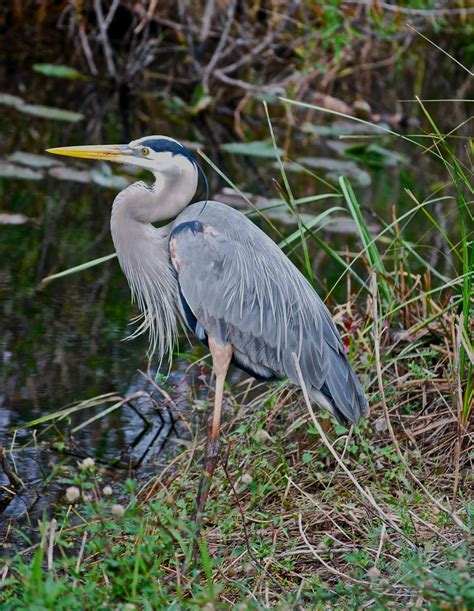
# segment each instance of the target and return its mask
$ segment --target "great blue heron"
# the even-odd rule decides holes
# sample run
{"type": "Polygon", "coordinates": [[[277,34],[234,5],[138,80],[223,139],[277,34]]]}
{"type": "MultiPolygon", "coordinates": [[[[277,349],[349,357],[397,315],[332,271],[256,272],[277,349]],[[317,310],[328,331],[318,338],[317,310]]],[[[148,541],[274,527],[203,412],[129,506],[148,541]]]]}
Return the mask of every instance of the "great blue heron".
{"type": "Polygon", "coordinates": [[[135,182],[117,195],[112,206],[111,231],[120,264],[143,316],[138,333],[149,330],[151,343],[160,356],[171,357],[179,321],[210,348],[215,374],[215,397],[205,456],[205,470],[197,501],[197,517],[202,514],[219,453],[221,412],[225,379],[231,362],[258,379],[286,378],[297,384],[299,380],[293,355],[297,355],[303,380],[311,398],[319,405],[331,411],[338,420],[354,423],[369,409],[362,388],[347,358],[338,332],[327,309],[311,285],[271,239],[244,215],[229,206],[213,201],[200,202],[189,205],[196,192],[200,167],[189,151],[174,139],[162,136],[148,136],[123,145],[103,145],[53,148],[50,153],[130,164],[149,170],[155,177],[155,183],[135,182]],[[165,223],[157,228],[152,223],[165,223]]]}

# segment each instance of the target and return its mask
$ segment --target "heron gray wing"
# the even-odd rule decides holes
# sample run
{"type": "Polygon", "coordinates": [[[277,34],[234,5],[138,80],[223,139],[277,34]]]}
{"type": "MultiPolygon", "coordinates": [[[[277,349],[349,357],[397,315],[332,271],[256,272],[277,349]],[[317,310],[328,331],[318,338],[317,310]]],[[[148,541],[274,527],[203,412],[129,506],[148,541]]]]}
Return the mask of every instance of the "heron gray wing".
{"type": "Polygon", "coordinates": [[[368,407],[361,387],[347,359],[337,330],[326,307],[309,283],[272,240],[245,216],[224,204],[209,202],[204,206],[202,202],[188,207],[175,220],[170,237],[170,255],[177,272],[181,295],[196,320],[194,332],[211,335],[218,341],[232,343],[237,364],[267,378],[272,372],[277,376],[289,378],[298,385],[298,377],[292,355],[297,354],[305,383],[309,391],[315,391],[319,403],[323,398],[338,418],[356,421],[368,407]]]}

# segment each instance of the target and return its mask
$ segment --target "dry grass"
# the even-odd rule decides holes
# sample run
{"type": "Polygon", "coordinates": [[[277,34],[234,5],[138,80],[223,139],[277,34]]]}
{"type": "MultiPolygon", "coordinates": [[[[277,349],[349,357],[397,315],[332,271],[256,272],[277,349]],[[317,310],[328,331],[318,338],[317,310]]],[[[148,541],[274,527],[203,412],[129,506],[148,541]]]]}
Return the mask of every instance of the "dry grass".
{"type": "MultiPolygon", "coordinates": [[[[361,313],[351,301],[341,307],[339,317],[348,322],[348,313],[358,313],[349,321],[356,330],[350,340],[357,348],[359,371],[365,378],[371,406],[370,419],[355,430],[346,430],[323,419],[323,435],[339,457],[334,459],[312,422],[313,415],[294,389],[287,386],[257,391],[254,399],[248,400],[254,382],[245,379],[228,397],[226,447],[223,452],[225,469],[221,468],[211,493],[213,500],[207,516],[205,535],[211,556],[219,560],[212,578],[223,587],[222,600],[239,600],[237,583],[244,584],[256,601],[279,602],[287,592],[305,591],[321,582],[335,596],[341,583],[365,592],[367,607],[376,604],[414,605],[429,604],[431,594],[410,581],[408,558],[429,556],[420,572],[429,581],[434,566],[447,565],[446,548],[460,552],[468,532],[469,470],[471,466],[472,424],[461,417],[462,410],[458,402],[458,371],[459,351],[456,315],[448,313],[413,333],[409,329],[419,327],[436,304],[424,296],[419,308],[407,308],[404,317],[408,328],[403,334],[390,333],[388,328],[374,336],[374,300],[368,299],[367,310],[361,313]],[[381,372],[383,384],[379,386],[377,372],[381,372]]],[[[190,457],[185,453],[174,468],[142,491],[143,504],[182,489],[181,474],[190,457]]],[[[196,487],[199,471],[194,466],[186,476],[186,489],[196,487]]],[[[187,581],[177,568],[176,579],[187,581]]]]}

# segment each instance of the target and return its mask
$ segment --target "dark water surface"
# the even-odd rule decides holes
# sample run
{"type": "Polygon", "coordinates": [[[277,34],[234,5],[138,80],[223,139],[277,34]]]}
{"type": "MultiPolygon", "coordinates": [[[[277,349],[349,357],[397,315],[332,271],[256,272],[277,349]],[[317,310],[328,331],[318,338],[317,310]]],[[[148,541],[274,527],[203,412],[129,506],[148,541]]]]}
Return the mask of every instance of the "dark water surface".
{"type": "MultiPolygon", "coordinates": [[[[243,189],[263,199],[278,197],[271,178],[278,176],[274,160],[225,152],[219,144],[236,141],[231,121],[225,122],[217,115],[202,122],[192,118],[175,122],[148,96],[119,94],[102,82],[60,80],[36,74],[30,67],[40,58],[21,55],[4,62],[0,93],[18,96],[26,103],[50,105],[83,114],[77,123],[23,113],[20,103],[2,96],[0,107],[0,213],[16,214],[0,221],[0,443],[14,452],[10,458],[26,487],[24,493],[4,502],[3,520],[43,509],[59,491],[49,487],[47,494],[43,485],[53,463],[92,456],[102,465],[114,465],[120,474],[132,470],[137,477],[156,473],[192,436],[151,381],[137,371],[148,369],[146,337],[129,342],[121,340],[130,332],[129,321],[137,312],[130,302],[129,288],[116,260],[46,284],[40,283],[45,276],[113,252],[109,228],[111,201],[129,177],[127,169],[71,160],[54,159],[25,157],[24,153],[42,154],[47,147],[98,142],[121,142],[156,132],[203,145],[206,154],[243,189]],[[111,405],[107,403],[86,409],[53,425],[39,424],[24,429],[24,424],[52,413],[72,403],[112,392],[126,398],[140,390],[152,394],[153,401],[143,398],[123,406],[73,433],[74,429],[111,405]]],[[[290,155],[293,160],[299,159],[313,172],[334,182],[341,173],[349,176],[375,230],[380,226],[377,214],[390,221],[393,204],[402,209],[410,205],[403,188],[425,194],[438,178],[430,158],[390,140],[377,141],[386,151],[380,166],[350,157],[337,136],[343,128],[337,126],[327,135],[297,132],[290,155]]],[[[183,341],[182,349],[191,357],[176,357],[168,380],[151,370],[151,376],[192,419],[194,400],[208,398],[207,367],[189,366],[204,353],[183,341]]],[[[319,235],[341,251],[354,248],[353,228],[347,217],[320,231],[319,235]]],[[[312,250],[314,271],[322,296],[341,272],[325,255],[312,250]]],[[[296,198],[330,191],[328,187],[290,166],[288,174],[296,198]]],[[[296,227],[282,209],[270,213],[280,232],[288,236],[296,227]]],[[[301,208],[309,218],[342,201],[327,199],[301,208]]],[[[215,195],[225,185],[209,167],[211,194],[215,195]]],[[[393,84],[384,103],[384,112],[394,112],[396,96],[393,84]]],[[[262,120],[256,128],[256,139],[268,139],[268,128],[262,120]]],[[[422,224],[413,229],[414,242],[426,235],[422,224]]],[[[286,126],[278,124],[276,137],[283,142],[286,126]]],[[[53,60],[53,50],[41,56],[42,61],[53,60]]],[[[345,289],[343,285],[335,296],[343,300],[345,289]]],[[[8,485],[6,477],[0,472],[0,485],[8,485]]],[[[258,220],[264,230],[271,231],[264,221],[258,220]]],[[[314,117],[308,112],[307,123],[314,117]]]]}

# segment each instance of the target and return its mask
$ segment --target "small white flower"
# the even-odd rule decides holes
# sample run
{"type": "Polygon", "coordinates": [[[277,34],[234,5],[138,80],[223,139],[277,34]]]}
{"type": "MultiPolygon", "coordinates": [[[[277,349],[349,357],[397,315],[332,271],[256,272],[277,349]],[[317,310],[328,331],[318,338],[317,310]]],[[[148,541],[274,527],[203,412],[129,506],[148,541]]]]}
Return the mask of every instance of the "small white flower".
{"type": "Polygon", "coordinates": [[[118,504],[115,504],[111,506],[111,510],[112,514],[118,517],[120,517],[124,515],[125,513],[125,509],[122,505],[118,504]]]}
{"type": "Polygon", "coordinates": [[[65,495],[68,502],[72,504],[73,503],[74,503],[80,498],[81,494],[79,488],[75,487],[76,486],[72,486],[67,488],[66,493],[65,495]]]}
{"type": "Polygon", "coordinates": [[[248,473],[243,473],[240,479],[241,482],[245,484],[249,484],[252,483],[253,479],[253,477],[248,473]]]}
{"type": "Polygon", "coordinates": [[[84,459],[79,466],[80,470],[85,470],[90,469],[94,467],[95,463],[94,459],[88,457],[84,459]]]}
{"type": "Polygon", "coordinates": [[[373,566],[367,570],[367,574],[370,579],[373,580],[377,579],[381,574],[380,570],[377,567],[373,566]]]}
{"type": "Polygon", "coordinates": [[[260,429],[255,432],[254,437],[257,442],[260,443],[268,442],[273,443],[273,439],[268,432],[264,429],[260,429]]]}
{"type": "Polygon", "coordinates": [[[110,485],[106,485],[103,489],[103,491],[102,491],[104,496],[111,496],[113,493],[112,487],[110,485]]]}

